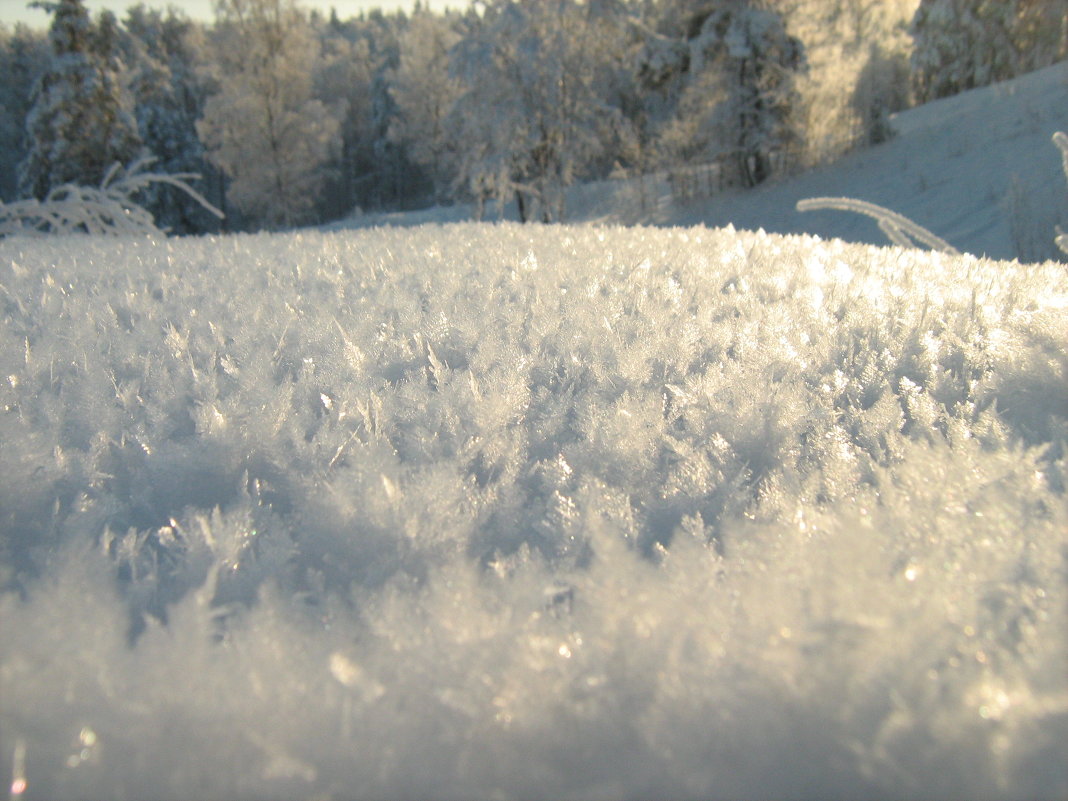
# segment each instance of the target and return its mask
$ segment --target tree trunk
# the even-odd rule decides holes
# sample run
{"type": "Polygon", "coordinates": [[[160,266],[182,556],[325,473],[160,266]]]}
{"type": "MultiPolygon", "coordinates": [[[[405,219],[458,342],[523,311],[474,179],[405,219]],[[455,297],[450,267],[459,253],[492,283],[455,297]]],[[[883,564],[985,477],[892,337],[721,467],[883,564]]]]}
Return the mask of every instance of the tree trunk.
{"type": "Polygon", "coordinates": [[[517,189],[515,192],[517,206],[520,222],[525,223],[528,221],[529,212],[526,199],[522,191],[517,189]]]}

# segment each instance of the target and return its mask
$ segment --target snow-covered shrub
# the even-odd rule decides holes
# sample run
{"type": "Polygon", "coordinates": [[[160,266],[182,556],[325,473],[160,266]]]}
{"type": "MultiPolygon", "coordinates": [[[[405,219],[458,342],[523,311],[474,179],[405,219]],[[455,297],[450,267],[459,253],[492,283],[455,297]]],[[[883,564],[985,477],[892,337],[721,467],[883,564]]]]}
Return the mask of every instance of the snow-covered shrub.
{"type": "Polygon", "coordinates": [[[152,214],[137,203],[135,197],[153,184],[169,185],[188,195],[205,209],[221,219],[224,215],[186,182],[200,177],[193,173],[166,174],[146,171],[155,159],[141,158],[124,170],[117,163],[106,173],[99,188],[67,184],[52,189],[43,201],[28,199],[5,204],[0,201],[0,236],[81,233],[113,236],[163,233],[156,227],[152,214]]]}
{"type": "Polygon", "coordinates": [[[1068,508],[1065,503],[1068,277],[1062,268],[732,231],[464,226],[187,239],[9,238],[0,243],[0,765],[29,798],[412,798],[1063,797],[1068,791],[1068,508]]]}

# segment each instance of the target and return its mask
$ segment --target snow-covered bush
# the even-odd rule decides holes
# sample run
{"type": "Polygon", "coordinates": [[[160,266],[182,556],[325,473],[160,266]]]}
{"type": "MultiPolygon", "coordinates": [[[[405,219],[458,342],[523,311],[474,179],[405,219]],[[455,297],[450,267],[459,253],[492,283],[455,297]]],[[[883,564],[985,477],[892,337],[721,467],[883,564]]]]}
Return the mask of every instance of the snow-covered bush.
{"type": "Polygon", "coordinates": [[[52,189],[43,201],[28,199],[5,204],[0,201],[0,236],[82,233],[117,236],[160,233],[150,212],[137,203],[136,196],[154,184],[169,185],[186,194],[208,211],[221,219],[224,215],[186,182],[200,177],[189,172],[172,175],[146,171],[155,159],[142,157],[124,170],[117,163],[106,173],[99,188],[67,184],[52,189]]]}
{"type": "Polygon", "coordinates": [[[1068,277],[1062,268],[728,231],[467,226],[184,239],[6,238],[0,249],[0,778],[28,798],[1053,798],[1068,795],[1068,510],[1065,503],[1068,277]]]}

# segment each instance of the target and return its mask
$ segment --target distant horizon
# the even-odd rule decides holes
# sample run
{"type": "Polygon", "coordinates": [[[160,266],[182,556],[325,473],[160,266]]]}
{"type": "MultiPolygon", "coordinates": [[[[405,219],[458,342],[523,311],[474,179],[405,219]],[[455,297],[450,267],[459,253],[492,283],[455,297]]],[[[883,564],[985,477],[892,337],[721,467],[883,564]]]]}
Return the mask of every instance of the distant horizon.
{"type": "MultiPolygon", "coordinates": [[[[173,7],[183,12],[192,19],[202,22],[214,21],[213,0],[186,0],[179,2],[172,0],[85,0],[85,4],[95,16],[104,10],[110,10],[121,19],[129,8],[139,4],[162,10],[173,7]]],[[[309,10],[317,10],[328,16],[333,7],[341,19],[347,19],[377,8],[387,12],[402,10],[409,11],[414,8],[415,0],[297,0],[298,5],[309,10]]],[[[10,27],[22,23],[38,29],[48,28],[50,14],[39,8],[29,8],[30,0],[0,0],[0,22],[10,27]]],[[[449,8],[465,8],[469,0],[422,0],[423,5],[439,12],[449,8]]]]}

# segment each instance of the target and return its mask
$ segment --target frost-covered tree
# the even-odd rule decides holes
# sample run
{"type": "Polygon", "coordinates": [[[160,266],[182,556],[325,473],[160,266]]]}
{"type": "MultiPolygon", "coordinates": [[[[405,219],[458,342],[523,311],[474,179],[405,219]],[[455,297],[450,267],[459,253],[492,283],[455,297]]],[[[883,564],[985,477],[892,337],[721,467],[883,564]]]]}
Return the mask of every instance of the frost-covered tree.
{"type": "Polygon", "coordinates": [[[313,75],[320,56],[320,48],[306,14],[290,0],[218,0],[215,44],[218,91],[208,99],[197,127],[211,160],[230,177],[229,199],[253,221],[270,226],[288,226],[307,220],[326,178],[325,167],[338,143],[339,123],[331,109],[313,95],[313,75]]]}
{"type": "Polygon", "coordinates": [[[137,156],[142,146],[133,112],[133,101],[125,84],[124,67],[117,49],[117,27],[113,15],[104,14],[99,25],[94,25],[82,0],[59,0],[59,2],[42,4],[54,14],[49,36],[52,52],[51,62],[33,89],[33,105],[26,122],[30,150],[20,166],[20,193],[42,199],[51,188],[68,183],[97,185],[115,162],[127,164],[137,156]]]}
{"type": "Polygon", "coordinates": [[[913,45],[906,28],[916,9],[917,0],[779,0],[774,7],[782,13],[788,31],[804,43],[809,70],[797,80],[800,101],[795,113],[803,138],[799,166],[808,167],[834,160],[849,150],[885,140],[891,134],[889,116],[909,105],[910,97],[908,61],[913,45]]]}
{"type": "MultiPolygon", "coordinates": [[[[129,9],[125,21],[127,60],[130,65],[131,87],[136,103],[136,116],[142,141],[156,159],[154,170],[164,173],[196,173],[204,177],[200,187],[205,190],[216,183],[213,168],[205,159],[204,148],[197,135],[196,124],[206,99],[203,84],[197,74],[197,65],[203,46],[202,29],[173,8],[163,13],[140,4],[129,9]]],[[[151,211],[160,226],[179,233],[213,230],[217,225],[213,216],[186,194],[164,184],[151,184],[146,190],[143,205],[151,211]]]]}
{"type": "Polygon", "coordinates": [[[605,102],[603,76],[604,4],[580,3],[575,0],[496,0],[486,5],[480,22],[457,48],[454,66],[466,89],[452,110],[453,135],[465,145],[459,169],[460,179],[477,198],[495,197],[500,203],[514,197],[522,220],[556,221],[564,214],[564,190],[598,155],[603,137],[612,127],[619,113],[605,102]]]}
{"type": "Polygon", "coordinates": [[[872,145],[887,141],[893,134],[890,122],[891,114],[908,107],[908,61],[899,54],[887,51],[879,43],[873,43],[862,68],[856,77],[850,103],[859,123],[859,139],[861,144],[872,145]]]}
{"type": "Polygon", "coordinates": [[[351,212],[354,207],[367,205],[369,197],[373,194],[377,166],[374,159],[375,142],[380,133],[375,118],[375,97],[376,81],[381,69],[381,53],[382,39],[374,35],[374,29],[368,30],[366,22],[341,23],[335,16],[328,24],[320,26],[317,31],[321,43],[322,57],[315,74],[315,94],[329,104],[340,122],[339,145],[333,155],[320,209],[326,218],[336,217],[351,212]]]}
{"type": "Polygon", "coordinates": [[[427,169],[434,186],[435,200],[440,202],[451,189],[456,169],[455,159],[463,143],[455,140],[448,124],[449,114],[463,91],[463,85],[450,70],[450,52],[462,37],[453,18],[421,10],[412,16],[408,26],[400,38],[400,63],[389,75],[389,90],[397,110],[389,130],[390,138],[406,146],[413,160],[427,169]]]}
{"type": "Polygon", "coordinates": [[[919,101],[924,102],[1013,77],[1048,65],[1068,55],[1068,0],[922,0],[912,20],[910,31],[913,37],[912,78],[915,95],[919,101]]]}
{"type": "Polygon", "coordinates": [[[425,194],[425,175],[407,159],[407,148],[389,138],[388,132],[397,111],[389,90],[389,76],[399,63],[399,39],[407,25],[407,16],[401,12],[386,14],[377,9],[343,21],[333,12],[328,19],[313,15],[312,26],[320,44],[321,56],[315,67],[313,76],[314,96],[322,100],[340,121],[339,143],[326,166],[328,176],[316,207],[321,218],[329,219],[359,208],[393,208],[405,206],[411,197],[425,194]]]}
{"type": "Polygon", "coordinates": [[[26,156],[29,142],[24,121],[32,106],[32,89],[47,65],[49,58],[48,40],[44,35],[20,23],[12,30],[0,24],[0,115],[0,200],[11,201],[18,195],[18,165],[26,156]]]}
{"type": "MultiPolygon", "coordinates": [[[[363,126],[369,133],[369,145],[362,148],[369,158],[367,171],[363,178],[368,188],[363,193],[368,204],[380,207],[388,205],[402,206],[431,191],[425,170],[410,158],[409,148],[392,137],[390,131],[400,111],[391,91],[391,76],[400,66],[402,37],[410,24],[407,16],[399,11],[389,15],[374,11],[357,26],[360,37],[368,42],[373,73],[369,127],[363,126]]],[[[416,12],[421,13],[417,3],[416,12]]]]}
{"type": "Polygon", "coordinates": [[[669,163],[716,160],[735,167],[746,184],[757,185],[772,174],[772,156],[798,139],[791,113],[798,98],[794,80],[806,65],[802,42],[788,33],[779,14],[768,3],[757,0],[728,0],[718,3],[681,3],[667,19],[677,35],[661,35],[651,38],[642,60],[640,75],[650,88],[663,87],[679,92],[675,117],[664,129],[662,144],[669,163]]]}

